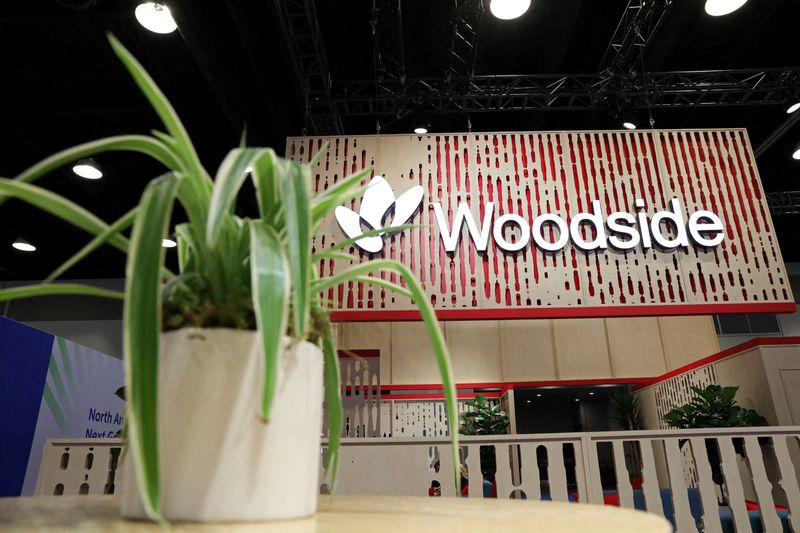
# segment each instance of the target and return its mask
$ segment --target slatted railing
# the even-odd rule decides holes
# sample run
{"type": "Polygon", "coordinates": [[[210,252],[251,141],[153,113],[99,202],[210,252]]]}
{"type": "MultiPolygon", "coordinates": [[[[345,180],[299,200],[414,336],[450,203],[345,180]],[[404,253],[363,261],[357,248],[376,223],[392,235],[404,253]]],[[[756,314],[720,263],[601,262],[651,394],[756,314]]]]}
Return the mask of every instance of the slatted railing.
{"type": "MultiPolygon", "coordinates": [[[[673,430],[461,437],[460,461],[467,478],[469,497],[484,497],[486,478],[494,478],[490,488],[497,496],[597,503],[613,503],[660,514],[671,520],[679,532],[760,532],[800,531],[800,427],[702,430],[673,430]],[[489,447],[488,458],[481,459],[481,447],[489,447]]],[[[451,478],[452,464],[448,439],[393,439],[344,439],[337,493],[354,494],[425,495],[433,485],[439,485],[443,496],[456,494],[451,478]]]]}
{"type": "MultiPolygon", "coordinates": [[[[800,532],[800,426],[703,430],[672,430],[461,437],[459,460],[468,485],[461,492],[473,498],[495,493],[501,497],[617,504],[660,514],[672,521],[679,533],[720,532],[750,533],[791,531],[800,532]]],[[[340,494],[428,495],[437,484],[443,497],[455,495],[448,439],[357,438],[343,440],[341,466],[336,491],[340,494]]],[[[120,442],[116,440],[48,440],[36,489],[37,494],[93,494],[113,492],[118,483],[117,463],[120,442]]],[[[320,491],[330,490],[323,484],[320,491]]]]}

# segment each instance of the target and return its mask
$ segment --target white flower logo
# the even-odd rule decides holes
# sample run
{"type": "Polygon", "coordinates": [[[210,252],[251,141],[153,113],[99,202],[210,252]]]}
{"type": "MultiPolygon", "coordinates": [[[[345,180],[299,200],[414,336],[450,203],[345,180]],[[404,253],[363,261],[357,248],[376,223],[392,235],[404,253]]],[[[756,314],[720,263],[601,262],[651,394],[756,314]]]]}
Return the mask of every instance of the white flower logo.
{"type": "MultiPolygon", "coordinates": [[[[354,239],[363,235],[362,224],[366,226],[371,230],[388,229],[402,225],[411,219],[421,204],[424,191],[423,187],[418,185],[412,187],[396,198],[390,184],[381,176],[374,176],[370,182],[363,196],[358,213],[346,207],[340,206],[336,208],[335,215],[338,223],[343,231],[349,238],[354,239]],[[394,207],[394,215],[391,222],[388,226],[384,226],[384,220],[389,214],[394,207]]],[[[371,253],[376,253],[382,250],[385,231],[378,235],[368,236],[357,240],[355,244],[364,251],[371,253]]]]}

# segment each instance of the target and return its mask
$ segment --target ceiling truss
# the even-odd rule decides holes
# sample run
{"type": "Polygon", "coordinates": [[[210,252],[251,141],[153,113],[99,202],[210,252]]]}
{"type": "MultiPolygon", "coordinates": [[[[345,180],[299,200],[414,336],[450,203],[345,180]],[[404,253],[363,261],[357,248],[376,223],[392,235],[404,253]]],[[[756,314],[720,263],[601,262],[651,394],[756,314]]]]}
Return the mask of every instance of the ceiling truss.
{"type": "Polygon", "coordinates": [[[275,8],[286,46],[295,75],[297,85],[301,88],[304,99],[307,122],[306,127],[310,127],[314,134],[343,134],[341,116],[336,113],[331,91],[331,77],[314,0],[274,0],[275,8]]]}
{"type": "MultiPolygon", "coordinates": [[[[440,78],[408,78],[403,87],[387,79],[379,94],[373,80],[339,82],[332,85],[332,98],[336,113],[342,116],[396,116],[399,110],[411,106],[438,113],[475,113],[513,111],[580,110],[608,110],[607,94],[602,90],[606,79],[599,75],[498,75],[451,79],[450,83],[440,78]]],[[[617,90],[616,94],[630,101],[633,107],[672,108],[692,107],[782,104],[792,97],[800,86],[800,66],[792,68],[665,72],[629,77],[617,90]]]]}
{"type": "Polygon", "coordinates": [[[800,191],[781,191],[779,192],[767,192],[766,197],[770,210],[774,216],[787,215],[794,215],[800,213],[800,191]]]}
{"type": "Polygon", "coordinates": [[[644,71],[644,53],[660,28],[674,0],[630,0],[606,50],[599,67],[599,79],[595,87],[599,95],[618,95],[637,74],[644,71]]]}
{"type": "Polygon", "coordinates": [[[630,0],[606,51],[596,74],[510,75],[475,75],[475,64],[484,6],[484,0],[455,0],[451,19],[452,33],[443,76],[435,78],[407,78],[403,47],[402,0],[373,0],[372,23],[375,65],[375,76],[372,80],[332,81],[313,0],[274,0],[299,87],[303,89],[308,127],[317,135],[342,134],[344,117],[370,116],[385,127],[413,111],[423,113],[469,114],[495,112],[593,110],[617,111],[621,109],[674,108],[783,104],[800,93],[800,67],[702,71],[647,72],[643,68],[643,54],[664,21],[674,0],[630,0]]]}

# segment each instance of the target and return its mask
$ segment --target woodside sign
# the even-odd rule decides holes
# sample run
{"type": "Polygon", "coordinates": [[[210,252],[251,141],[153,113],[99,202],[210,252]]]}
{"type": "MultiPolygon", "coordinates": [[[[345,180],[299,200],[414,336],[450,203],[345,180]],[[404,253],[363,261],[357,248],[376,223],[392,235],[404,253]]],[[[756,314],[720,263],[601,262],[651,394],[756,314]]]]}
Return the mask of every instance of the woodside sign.
{"type": "MultiPolygon", "coordinates": [[[[367,237],[351,249],[365,262],[380,256],[401,260],[419,276],[440,316],[445,319],[616,316],[794,311],[794,303],[751,149],[745,130],[505,133],[288,138],[287,157],[306,162],[327,140],[331,145],[312,172],[315,190],[324,190],[356,170],[371,166],[375,171],[364,197],[336,210],[336,216],[325,221],[314,244],[318,250],[369,229],[411,223],[425,226],[381,237],[367,237]]],[[[403,320],[417,317],[409,304],[376,287],[357,284],[329,291],[337,320],[403,320]]],[[[327,274],[350,265],[327,259],[319,265],[327,274]]]]}

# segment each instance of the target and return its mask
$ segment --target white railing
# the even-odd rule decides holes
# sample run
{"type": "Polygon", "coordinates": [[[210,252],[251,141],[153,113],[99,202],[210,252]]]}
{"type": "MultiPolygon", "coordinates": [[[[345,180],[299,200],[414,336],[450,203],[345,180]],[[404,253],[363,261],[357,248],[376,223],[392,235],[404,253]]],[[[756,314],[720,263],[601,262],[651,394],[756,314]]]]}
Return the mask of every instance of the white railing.
{"type": "MultiPolygon", "coordinates": [[[[659,514],[671,520],[679,532],[765,532],[800,531],[800,511],[800,441],[800,427],[780,427],[702,430],[660,430],[650,431],[461,437],[460,462],[468,480],[466,492],[469,497],[483,497],[491,491],[502,497],[618,504],[659,514]],[[481,459],[480,447],[491,449],[483,454],[495,459],[481,459]],[[759,506],[760,510],[748,509],[748,502],[759,506]]],[[[457,492],[451,479],[452,465],[448,439],[393,439],[344,439],[341,451],[340,469],[336,492],[343,494],[425,495],[437,484],[443,496],[452,496],[457,492]]]]}
{"type": "MultiPolygon", "coordinates": [[[[672,521],[678,532],[800,532],[800,427],[753,428],[702,430],[672,430],[461,437],[460,458],[467,485],[463,492],[470,497],[483,497],[493,492],[502,497],[616,504],[660,514],[672,521]],[[758,505],[759,509],[748,509],[748,503],[758,505]]],[[[427,495],[436,480],[443,496],[455,495],[448,439],[357,438],[343,440],[337,494],[427,495]]],[[[99,494],[112,492],[120,485],[117,468],[120,440],[54,439],[47,442],[37,485],[36,494],[99,494]]]]}

